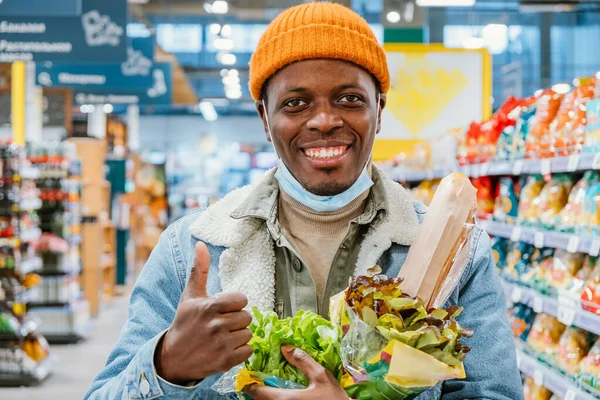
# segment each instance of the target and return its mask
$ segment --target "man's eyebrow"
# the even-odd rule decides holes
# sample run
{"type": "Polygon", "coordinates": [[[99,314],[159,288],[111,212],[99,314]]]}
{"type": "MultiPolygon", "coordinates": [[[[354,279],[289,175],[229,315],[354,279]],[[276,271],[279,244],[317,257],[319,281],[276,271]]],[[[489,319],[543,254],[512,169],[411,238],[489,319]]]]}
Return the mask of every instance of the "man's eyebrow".
{"type": "Polygon", "coordinates": [[[294,87],[286,89],[286,92],[291,92],[298,93],[307,92],[308,90],[307,88],[301,87],[294,87]]]}
{"type": "Polygon", "coordinates": [[[347,89],[361,89],[360,85],[353,83],[346,83],[344,84],[338,85],[336,88],[337,91],[339,91],[347,89]]]}

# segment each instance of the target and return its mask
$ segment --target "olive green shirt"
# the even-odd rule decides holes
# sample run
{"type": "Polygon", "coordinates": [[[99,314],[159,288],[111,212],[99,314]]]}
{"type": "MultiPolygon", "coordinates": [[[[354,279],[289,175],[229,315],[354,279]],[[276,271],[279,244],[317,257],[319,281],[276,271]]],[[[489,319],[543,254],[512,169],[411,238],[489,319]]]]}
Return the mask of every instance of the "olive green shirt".
{"type": "MultiPolygon", "coordinates": [[[[348,286],[350,278],[354,272],[362,241],[366,233],[380,223],[388,208],[384,189],[377,169],[373,168],[372,179],[374,183],[369,192],[363,213],[351,222],[346,234],[341,242],[333,260],[329,273],[321,303],[318,302],[317,290],[309,269],[303,262],[287,239],[277,217],[270,221],[266,221],[267,228],[274,242],[276,259],[275,288],[275,308],[280,318],[294,316],[298,310],[309,310],[317,312],[324,317],[328,317],[329,298],[342,291],[348,286]]],[[[269,210],[277,209],[279,205],[279,187],[278,182],[274,177],[271,182],[253,193],[251,197],[246,200],[245,204],[251,204],[250,210],[258,206],[265,211],[257,213],[255,209],[247,215],[239,215],[239,217],[254,216],[258,214],[278,216],[277,212],[270,214],[269,210]],[[273,191],[277,192],[277,196],[272,195],[273,191]]]]}

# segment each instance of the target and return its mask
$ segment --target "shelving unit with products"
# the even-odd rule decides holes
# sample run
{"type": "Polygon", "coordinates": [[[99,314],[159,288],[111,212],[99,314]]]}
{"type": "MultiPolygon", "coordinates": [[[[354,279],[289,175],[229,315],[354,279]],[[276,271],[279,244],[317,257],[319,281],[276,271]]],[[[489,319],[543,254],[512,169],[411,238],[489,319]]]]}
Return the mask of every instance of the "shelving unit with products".
{"type": "Polygon", "coordinates": [[[30,145],[28,151],[32,167],[38,170],[38,184],[42,206],[39,211],[39,216],[42,233],[37,245],[43,261],[43,267],[39,273],[42,277],[39,296],[37,300],[28,304],[29,311],[41,322],[40,328],[50,343],[74,343],[86,338],[89,330],[89,304],[83,297],[80,282],[81,264],[79,248],[81,241],[80,213],[81,169],[75,146],[67,142],[54,142],[30,145]]]}
{"type": "Polygon", "coordinates": [[[580,84],[567,94],[544,90],[527,99],[509,99],[489,121],[471,124],[460,136],[445,136],[440,142],[418,146],[412,155],[403,155],[383,165],[389,175],[409,188],[414,198],[428,204],[434,194],[440,179],[452,172],[460,172],[469,177],[477,190],[477,208],[478,226],[492,236],[492,250],[509,304],[509,314],[518,350],[519,367],[526,378],[524,388],[530,399],[535,392],[544,398],[554,395],[564,399],[600,399],[600,236],[600,74],[593,78],[577,80],[580,84]]]}
{"type": "Polygon", "coordinates": [[[28,165],[25,149],[9,143],[2,143],[0,147],[0,386],[30,385],[42,382],[53,370],[53,359],[46,340],[31,317],[27,312],[29,303],[36,300],[40,294],[40,285],[41,278],[38,272],[42,265],[41,259],[37,256],[35,244],[40,235],[38,211],[41,206],[40,193],[35,184],[36,172],[28,165]]]}

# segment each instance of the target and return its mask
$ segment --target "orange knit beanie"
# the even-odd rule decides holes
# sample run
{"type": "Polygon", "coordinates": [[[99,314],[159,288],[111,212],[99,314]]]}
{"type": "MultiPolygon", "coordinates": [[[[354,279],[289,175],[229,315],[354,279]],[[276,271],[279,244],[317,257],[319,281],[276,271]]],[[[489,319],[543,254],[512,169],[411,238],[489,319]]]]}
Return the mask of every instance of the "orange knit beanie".
{"type": "Polygon", "coordinates": [[[296,61],[322,58],[346,60],[367,69],[380,82],[382,91],[386,94],[390,85],[390,78],[385,53],[367,22],[352,10],[342,5],[326,2],[313,2],[292,7],[284,11],[272,21],[262,36],[250,62],[250,91],[255,100],[260,99],[262,87],[267,80],[280,69],[296,61]]]}

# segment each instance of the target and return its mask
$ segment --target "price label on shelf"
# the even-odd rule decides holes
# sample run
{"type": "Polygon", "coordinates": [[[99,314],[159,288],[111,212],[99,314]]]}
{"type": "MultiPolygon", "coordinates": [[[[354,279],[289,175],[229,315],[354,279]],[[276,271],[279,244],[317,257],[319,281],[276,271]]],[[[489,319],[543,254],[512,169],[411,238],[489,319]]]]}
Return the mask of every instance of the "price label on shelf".
{"type": "Polygon", "coordinates": [[[511,233],[510,241],[516,242],[520,241],[521,237],[522,230],[521,227],[514,227],[511,233]]]}
{"type": "Polygon", "coordinates": [[[426,176],[427,180],[433,180],[435,176],[434,170],[427,170],[427,172],[426,176]]]}
{"type": "Polygon", "coordinates": [[[480,165],[478,164],[473,164],[471,167],[471,177],[476,178],[478,178],[480,175],[480,165]]]}
{"type": "Polygon", "coordinates": [[[600,256],[600,239],[594,239],[591,244],[590,247],[588,254],[596,258],[599,254],[600,256]]]}
{"type": "Polygon", "coordinates": [[[576,400],[577,396],[577,392],[572,389],[568,389],[566,393],[565,392],[564,400],[576,400]]]}
{"type": "Polygon", "coordinates": [[[479,224],[480,228],[484,231],[488,231],[487,230],[489,224],[488,220],[479,220],[479,224]]]}
{"type": "Polygon", "coordinates": [[[568,326],[572,326],[576,315],[576,311],[580,306],[576,300],[572,298],[563,295],[559,295],[558,302],[558,313],[557,317],[560,322],[568,326]]]}
{"type": "Polygon", "coordinates": [[[524,164],[523,160],[516,160],[513,165],[513,175],[519,175],[522,173],[524,164]]]}
{"type": "Polygon", "coordinates": [[[569,239],[569,241],[567,247],[567,251],[571,253],[576,253],[579,247],[580,239],[578,236],[571,236],[569,239]]]}
{"type": "Polygon", "coordinates": [[[573,172],[577,170],[579,163],[579,155],[571,155],[568,160],[567,169],[568,172],[573,172]]]}
{"type": "Polygon", "coordinates": [[[536,369],[533,374],[534,383],[538,386],[543,386],[544,382],[544,374],[542,370],[540,369],[536,369]]]}
{"type": "Polygon", "coordinates": [[[489,174],[490,164],[491,163],[487,162],[481,164],[480,173],[481,176],[486,176],[489,174]]]}
{"type": "Polygon", "coordinates": [[[512,291],[511,294],[511,299],[513,303],[519,303],[522,297],[522,290],[520,287],[516,286],[515,286],[512,291]]]}
{"type": "Polygon", "coordinates": [[[550,159],[542,159],[540,162],[540,173],[543,175],[547,175],[551,174],[551,164],[550,159]]]}
{"type": "Polygon", "coordinates": [[[594,159],[592,164],[592,168],[596,170],[599,169],[600,169],[600,152],[599,152],[595,154],[594,159]]]}
{"type": "Polygon", "coordinates": [[[535,298],[534,296],[532,307],[535,313],[539,313],[543,312],[544,306],[543,308],[544,303],[542,298],[538,296],[536,296],[535,298]]]}
{"type": "Polygon", "coordinates": [[[541,232],[536,232],[534,236],[534,245],[535,247],[540,249],[544,247],[544,234],[541,232]]]}

